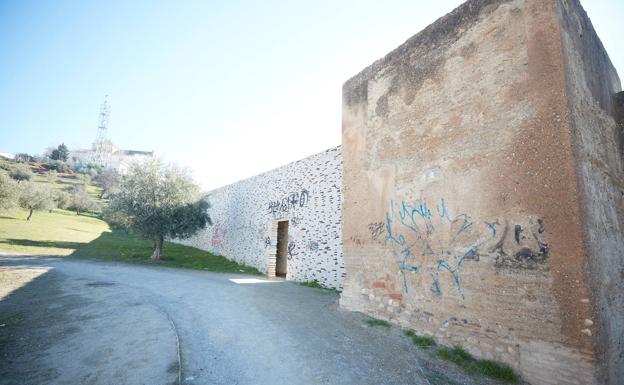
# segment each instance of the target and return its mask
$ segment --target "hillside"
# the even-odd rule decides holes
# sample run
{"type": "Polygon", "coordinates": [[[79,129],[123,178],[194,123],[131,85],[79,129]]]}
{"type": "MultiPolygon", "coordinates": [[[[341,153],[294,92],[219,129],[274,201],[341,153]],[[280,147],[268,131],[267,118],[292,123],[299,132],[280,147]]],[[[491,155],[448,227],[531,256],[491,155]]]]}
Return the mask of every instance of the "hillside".
{"type": "MultiPolygon", "coordinates": [[[[29,212],[23,209],[15,209],[8,212],[0,213],[0,252],[7,254],[45,255],[95,259],[197,269],[223,272],[258,273],[256,269],[241,265],[199,249],[170,243],[165,244],[162,261],[153,261],[148,258],[152,252],[152,243],[121,231],[112,231],[107,223],[101,219],[97,212],[89,212],[78,215],[74,212],[55,208],[49,212],[36,212],[30,221],[25,220],[29,212]]],[[[69,190],[73,185],[84,184],[86,191],[102,206],[107,203],[105,199],[99,199],[101,189],[89,181],[85,182],[80,174],[72,173],[58,173],[56,178],[48,178],[46,169],[42,164],[31,163],[27,165],[34,174],[33,182],[51,185],[54,189],[69,190]]],[[[0,167],[11,167],[17,164],[0,158],[0,167]]]]}

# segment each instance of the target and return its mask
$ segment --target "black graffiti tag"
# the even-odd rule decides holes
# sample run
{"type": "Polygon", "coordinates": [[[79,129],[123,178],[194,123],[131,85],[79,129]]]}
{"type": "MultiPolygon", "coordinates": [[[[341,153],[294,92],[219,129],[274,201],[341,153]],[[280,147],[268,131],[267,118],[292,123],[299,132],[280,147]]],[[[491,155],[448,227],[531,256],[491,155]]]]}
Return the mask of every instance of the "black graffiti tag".
{"type": "Polygon", "coordinates": [[[309,198],[309,193],[305,188],[300,192],[294,192],[286,196],[279,200],[270,201],[268,207],[268,212],[274,215],[280,213],[287,213],[291,210],[297,209],[297,207],[301,208],[307,205],[309,198]]]}
{"type": "Polygon", "coordinates": [[[296,246],[294,242],[292,242],[288,244],[288,260],[293,260],[291,259],[299,253],[296,252],[296,246]]]}
{"type": "Polygon", "coordinates": [[[382,222],[377,222],[375,223],[370,223],[368,224],[368,228],[371,234],[371,238],[374,240],[378,239],[378,237],[384,233],[384,228],[385,224],[382,222]]]}

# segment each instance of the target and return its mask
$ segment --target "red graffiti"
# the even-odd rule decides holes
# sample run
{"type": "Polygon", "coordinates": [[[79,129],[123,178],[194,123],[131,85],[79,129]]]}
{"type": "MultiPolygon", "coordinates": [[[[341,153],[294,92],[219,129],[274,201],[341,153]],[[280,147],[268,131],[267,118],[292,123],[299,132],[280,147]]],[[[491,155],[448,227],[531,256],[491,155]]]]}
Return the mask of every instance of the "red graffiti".
{"type": "Polygon", "coordinates": [[[213,247],[222,247],[224,241],[227,234],[227,229],[224,229],[220,230],[219,228],[219,224],[215,222],[214,229],[211,243],[213,247]]]}

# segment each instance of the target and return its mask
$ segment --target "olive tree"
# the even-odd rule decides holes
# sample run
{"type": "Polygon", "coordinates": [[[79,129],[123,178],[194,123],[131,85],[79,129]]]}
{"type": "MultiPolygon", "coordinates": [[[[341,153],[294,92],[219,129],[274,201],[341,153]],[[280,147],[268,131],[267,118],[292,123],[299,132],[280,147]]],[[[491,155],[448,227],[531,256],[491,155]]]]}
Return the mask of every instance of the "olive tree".
{"type": "Polygon", "coordinates": [[[91,210],[93,211],[99,208],[97,204],[86,190],[84,186],[80,185],[73,185],[69,192],[69,202],[66,207],[77,212],[75,213],[78,215],[82,212],[91,210]]]}
{"type": "Polygon", "coordinates": [[[61,190],[55,189],[53,196],[53,198],[56,207],[62,209],[68,209],[71,203],[71,196],[70,194],[66,192],[61,190]]]}
{"type": "Polygon", "coordinates": [[[31,182],[20,183],[19,202],[19,206],[29,211],[29,213],[26,219],[30,221],[34,211],[45,211],[53,209],[55,207],[54,198],[54,190],[46,184],[31,182]]]}
{"type": "Polygon", "coordinates": [[[11,178],[4,171],[0,170],[0,211],[4,211],[8,210],[12,208],[17,204],[17,200],[19,193],[17,183],[11,178]]]}
{"type": "Polygon", "coordinates": [[[120,182],[120,174],[116,171],[112,169],[105,169],[97,176],[96,181],[101,188],[99,199],[103,199],[104,195],[109,195],[117,190],[120,182]]]}
{"type": "Polygon", "coordinates": [[[176,238],[187,238],[206,226],[211,221],[207,211],[209,204],[203,197],[199,188],[185,171],[171,164],[165,164],[158,160],[152,160],[132,165],[128,173],[121,181],[118,192],[111,194],[109,205],[105,212],[107,219],[112,222],[112,226],[123,227],[145,238],[153,241],[154,249],[151,259],[158,260],[161,256],[165,237],[176,238]]]}

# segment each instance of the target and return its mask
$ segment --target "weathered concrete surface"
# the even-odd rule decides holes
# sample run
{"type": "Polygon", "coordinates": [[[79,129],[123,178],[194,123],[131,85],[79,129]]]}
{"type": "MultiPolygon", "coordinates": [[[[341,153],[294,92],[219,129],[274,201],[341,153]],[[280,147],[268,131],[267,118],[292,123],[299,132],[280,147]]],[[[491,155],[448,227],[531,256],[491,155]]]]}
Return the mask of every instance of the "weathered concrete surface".
{"type": "MultiPolygon", "coordinates": [[[[391,320],[448,344],[460,344],[476,355],[509,363],[534,384],[590,384],[602,381],[596,360],[601,358],[595,348],[605,344],[595,339],[601,303],[592,289],[594,278],[619,275],[622,261],[613,252],[624,247],[617,234],[623,213],[606,202],[616,203],[616,190],[608,186],[609,196],[592,208],[586,204],[587,186],[598,186],[589,174],[584,182],[580,176],[579,135],[592,129],[588,126],[578,129],[579,116],[587,116],[587,110],[576,113],[568,93],[580,76],[576,72],[588,63],[569,64],[574,44],[567,41],[565,25],[579,9],[577,3],[554,0],[471,0],[433,24],[347,82],[343,88],[343,151],[344,167],[343,252],[347,274],[341,304],[348,309],[358,310],[391,320]],[[589,211],[597,212],[608,210],[610,215],[595,231],[585,219],[589,211]]],[[[609,111],[595,107],[588,119],[604,119],[596,126],[610,145],[599,150],[609,152],[613,181],[621,177],[621,161],[614,154],[615,137],[609,111]]],[[[593,73],[587,79],[606,104],[619,83],[603,91],[602,82],[613,81],[612,71],[607,80],[596,83],[593,73]]],[[[590,67],[586,72],[611,71],[603,62],[606,56],[592,31],[584,42],[603,55],[598,68],[590,67]]],[[[582,145],[597,150],[598,141],[582,145]]],[[[579,104],[587,104],[584,94],[579,94],[579,104]]],[[[610,329],[615,332],[618,321],[610,329]]]]}
{"type": "Polygon", "coordinates": [[[559,8],[559,15],[563,46],[566,82],[566,93],[573,135],[573,150],[575,154],[575,165],[581,197],[580,203],[583,216],[584,237],[588,255],[588,267],[595,306],[594,320],[598,327],[589,329],[597,334],[596,344],[599,361],[603,364],[600,383],[621,384],[624,379],[624,170],[623,147],[624,137],[617,121],[621,119],[619,115],[620,97],[616,96],[621,90],[620,80],[587,15],[577,0],[561,0],[559,8]]]}
{"type": "Polygon", "coordinates": [[[338,310],[336,293],[283,282],[236,284],[228,279],[253,277],[185,270],[46,259],[0,257],[3,284],[26,272],[45,273],[0,301],[0,317],[17,316],[1,323],[0,337],[12,336],[6,345],[0,347],[0,384],[126,384],[178,384],[178,369],[173,324],[178,335],[181,359],[181,382],[186,384],[233,385],[352,384],[356,385],[411,384],[496,384],[488,379],[467,376],[454,365],[431,357],[430,352],[418,349],[397,327],[389,330],[367,326],[365,315],[338,310]]]}

